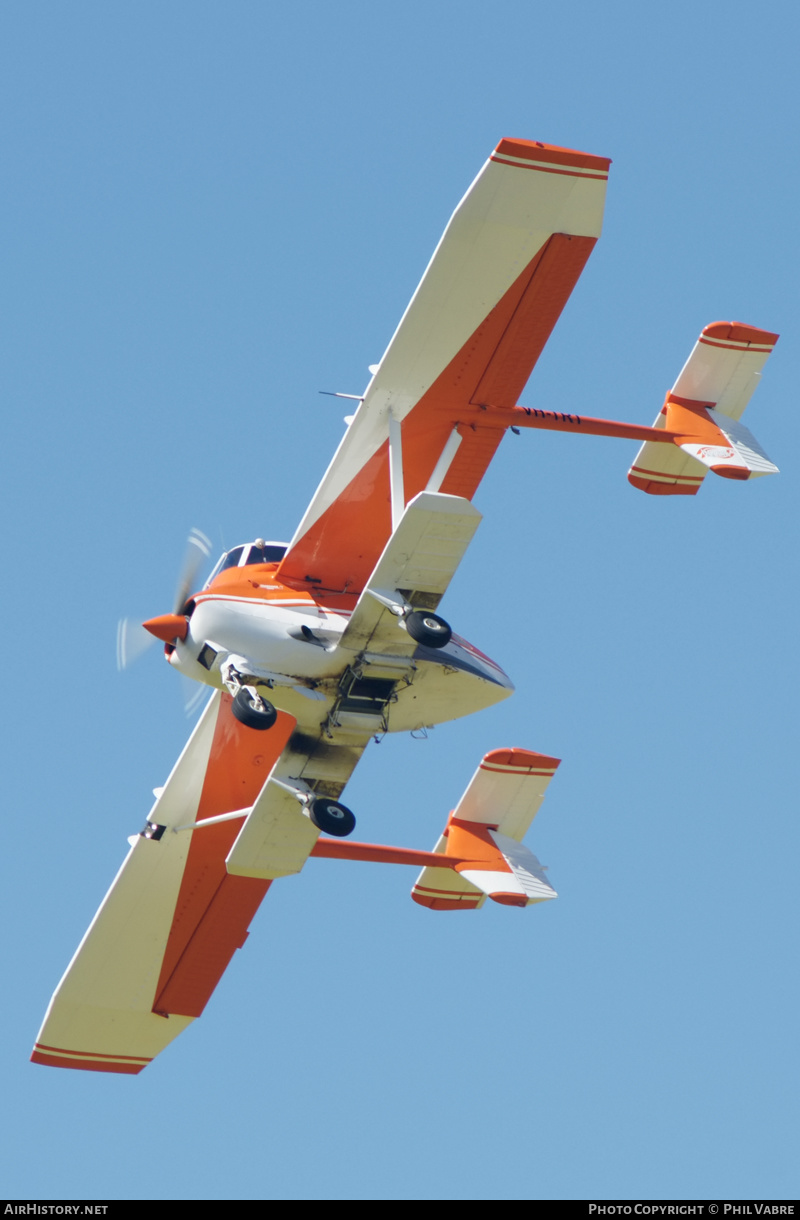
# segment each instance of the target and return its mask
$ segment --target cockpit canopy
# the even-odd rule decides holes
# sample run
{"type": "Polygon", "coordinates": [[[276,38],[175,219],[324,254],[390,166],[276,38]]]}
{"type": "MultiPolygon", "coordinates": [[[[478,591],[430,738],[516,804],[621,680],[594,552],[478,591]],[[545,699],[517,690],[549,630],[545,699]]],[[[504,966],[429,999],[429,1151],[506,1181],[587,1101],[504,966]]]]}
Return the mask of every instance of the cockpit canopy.
{"type": "Polygon", "coordinates": [[[254,564],[277,563],[281,561],[287,551],[288,543],[268,541],[259,538],[253,542],[238,546],[223,554],[214,568],[206,583],[206,587],[224,570],[234,567],[242,567],[254,564]]]}

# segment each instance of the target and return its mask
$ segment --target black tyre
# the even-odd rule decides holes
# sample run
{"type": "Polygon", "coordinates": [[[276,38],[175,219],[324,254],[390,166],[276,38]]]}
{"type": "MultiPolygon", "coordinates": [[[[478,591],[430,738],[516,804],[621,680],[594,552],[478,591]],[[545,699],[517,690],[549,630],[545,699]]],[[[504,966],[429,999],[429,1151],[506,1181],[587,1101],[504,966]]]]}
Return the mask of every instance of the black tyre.
{"type": "Polygon", "coordinates": [[[310,803],[309,814],[311,820],[323,833],[338,837],[345,837],[352,833],[356,824],[355,816],[347,807],[336,801],[329,798],[317,797],[310,803]]]}
{"type": "Polygon", "coordinates": [[[231,710],[235,718],[245,726],[258,730],[267,730],[275,725],[277,718],[277,712],[274,706],[268,701],[258,696],[254,696],[247,688],[240,688],[234,697],[231,710]]]}
{"type": "Polygon", "coordinates": [[[415,641],[424,646],[431,648],[442,648],[450,641],[452,633],[449,624],[442,618],[432,613],[423,611],[412,611],[405,620],[408,633],[415,641]]]}

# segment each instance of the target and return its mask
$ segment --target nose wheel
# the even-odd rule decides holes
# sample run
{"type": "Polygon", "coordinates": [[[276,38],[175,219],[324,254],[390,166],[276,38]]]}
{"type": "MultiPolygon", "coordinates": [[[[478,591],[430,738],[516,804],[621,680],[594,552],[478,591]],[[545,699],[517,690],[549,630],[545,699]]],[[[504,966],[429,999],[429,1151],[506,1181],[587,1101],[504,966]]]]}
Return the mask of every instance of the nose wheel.
{"type": "Polygon", "coordinates": [[[354,830],[356,822],[355,816],[346,806],[332,799],[321,797],[317,797],[311,801],[308,810],[310,820],[321,831],[326,834],[337,837],[346,837],[354,830]]]}
{"type": "Polygon", "coordinates": [[[240,687],[234,696],[231,708],[234,717],[241,723],[250,728],[263,731],[273,727],[277,719],[277,712],[275,708],[269,701],[258,695],[252,687],[240,687]]]}

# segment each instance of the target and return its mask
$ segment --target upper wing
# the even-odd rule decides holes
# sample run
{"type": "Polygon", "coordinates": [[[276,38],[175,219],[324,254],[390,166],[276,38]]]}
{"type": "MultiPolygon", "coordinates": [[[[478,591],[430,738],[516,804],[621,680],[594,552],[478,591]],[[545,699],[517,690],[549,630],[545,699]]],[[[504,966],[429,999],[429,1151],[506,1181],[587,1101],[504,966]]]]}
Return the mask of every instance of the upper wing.
{"type": "Polygon", "coordinates": [[[389,423],[402,443],[402,456],[392,476],[402,486],[401,507],[424,489],[471,499],[505,430],[481,419],[481,406],[514,406],[600,232],[610,160],[528,141],[502,140],[455,211],[354,418],[297,531],[279,570],[279,579],[310,581],[328,590],[361,592],[391,533],[389,423]]]}

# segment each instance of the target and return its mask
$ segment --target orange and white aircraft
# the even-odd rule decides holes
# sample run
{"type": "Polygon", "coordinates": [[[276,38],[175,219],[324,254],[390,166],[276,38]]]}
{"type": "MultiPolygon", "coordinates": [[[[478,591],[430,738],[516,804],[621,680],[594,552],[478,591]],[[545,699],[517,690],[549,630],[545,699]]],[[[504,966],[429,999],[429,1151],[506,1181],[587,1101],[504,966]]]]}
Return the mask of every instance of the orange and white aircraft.
{"type": "Polygon", "coordinates": [[[494,749],[482,759],[432,852],[351,842],[355,818],[339,799],[371,736],[419,729],[484,708],[512,694],[512,681],[486,655],[450,630],[438,607],[482,517],[471,500],[507,428],[539,428],[636,439],[643,443],[627,477],[634,486],[650,494],[695,495],[708,471],[740,481],[777,471],[740,419],[778,335],[736,322],[705,327],[651,428],[522,407],[517,401],[601,231],[609,159],[534,142],[503,139],[459,204],[313,498],[289,545],[257,539],[224,554],[203,589],[183,588],[174,612],[144,624],[161,639],[172,667],[213,689],[213,695],[150,813],[53,997],[31,1058],[42,1065],[136,1074],[202,1012],[273,880],[300,872],[309,856],[407,864],[422,868],[411,891],[414,901],[433,910],[477,909],[489,897],[502,904],[524,907],[556,896],[538,860],[522,842],[560,760],[520,748],[494,749]]]}

